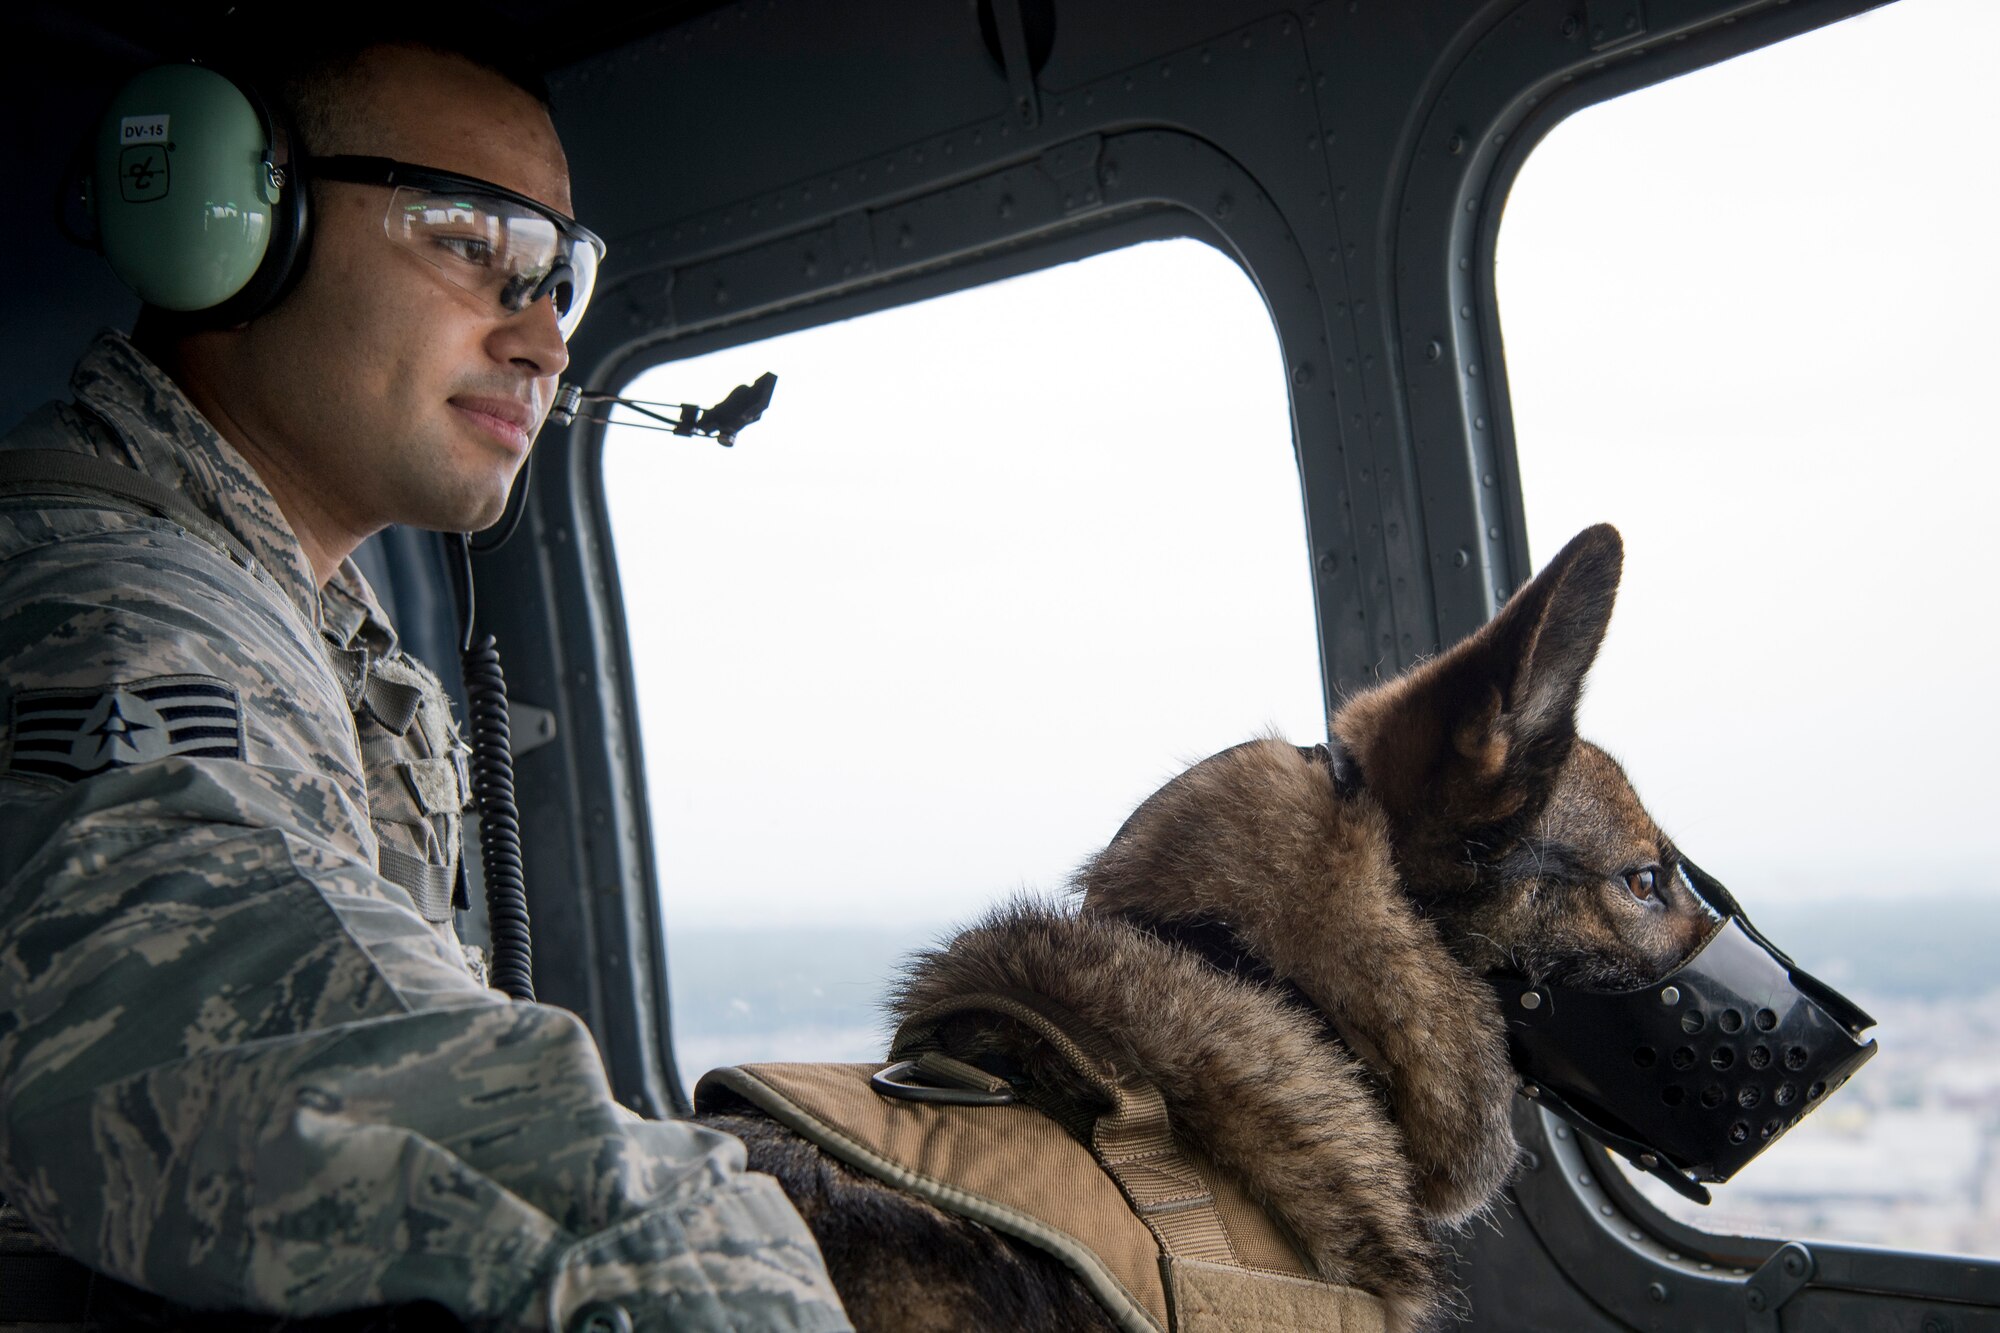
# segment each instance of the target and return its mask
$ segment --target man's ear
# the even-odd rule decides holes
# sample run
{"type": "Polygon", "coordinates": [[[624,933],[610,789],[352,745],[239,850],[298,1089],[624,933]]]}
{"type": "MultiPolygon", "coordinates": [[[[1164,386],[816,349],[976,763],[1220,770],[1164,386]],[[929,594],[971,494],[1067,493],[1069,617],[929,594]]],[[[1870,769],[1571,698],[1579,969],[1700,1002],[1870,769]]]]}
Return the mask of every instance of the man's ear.
{"type": "Polygon", "coordinates": [[[1598,524],[1575,537],[1481,629],[1443,654],[1341,708],[1333,728],[1357,755],[1364,783],[1393,815],[1408,819],[1431,811],[1460,822],[1492,822],[1538,807],[1575,740],[1575,715],[1584,679],[1608,628],[1622,567],[1622,542],[1614,527],[1598,524]]]}

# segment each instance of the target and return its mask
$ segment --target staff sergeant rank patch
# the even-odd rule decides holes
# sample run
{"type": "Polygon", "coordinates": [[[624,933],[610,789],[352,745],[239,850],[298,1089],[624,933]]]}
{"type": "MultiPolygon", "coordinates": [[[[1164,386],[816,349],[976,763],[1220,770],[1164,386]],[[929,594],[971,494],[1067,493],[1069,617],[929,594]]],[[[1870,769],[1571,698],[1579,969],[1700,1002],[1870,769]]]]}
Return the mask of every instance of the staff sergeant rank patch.
{"type": "Polygon", "coordinates": [[[236,689],[213,677],[188,675],[153,678],[97,690],[51,689],[22,691],[13,698],[7,774],[75,781],[115,768],[179,756],[242,759],[244,752],[242,713],[236,689]]]}

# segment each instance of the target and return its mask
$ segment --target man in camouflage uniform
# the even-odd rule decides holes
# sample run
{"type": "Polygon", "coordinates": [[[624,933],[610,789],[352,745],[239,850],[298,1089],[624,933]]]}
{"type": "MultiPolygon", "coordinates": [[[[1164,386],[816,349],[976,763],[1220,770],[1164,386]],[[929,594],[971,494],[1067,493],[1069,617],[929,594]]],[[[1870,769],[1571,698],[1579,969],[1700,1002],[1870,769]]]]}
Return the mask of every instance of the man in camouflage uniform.
{"type": "MultiPolygon", "coordinates": [[[[189,1306],[302,1315],[431,1300],[474,1327],[514,1330],[834,1330],[848,1328],[812,1238],[770,1178],[746,1172],[738,1142],[692,1124],[644,1122],[613,1101],[593,1040],[574,1015],[486,990],[458,946],[448,901],[465,792],[463,749],[435,677],[407,656],[349,554],[364,537],[395,521],[455,532],[492,522],[569,358],[548,299],[513,314],[454,285],[384,239],[384,187],[316,185],[312,255],[298,287],[249,325],[134,343],[107,333],[76,367],[73,404],[42,408],[0,446],[82,455],[162,484],[180,497],[150,506],[82,486],[0,496],[0,1192],[42,1234],[95,1269],[189,1306]]],[[[435,49],[390,44],[324,66],[299,128],[314,151],[385,155],[489,180],[568,212],[568,170],[542,103],[493,68],[435,49]]]]}

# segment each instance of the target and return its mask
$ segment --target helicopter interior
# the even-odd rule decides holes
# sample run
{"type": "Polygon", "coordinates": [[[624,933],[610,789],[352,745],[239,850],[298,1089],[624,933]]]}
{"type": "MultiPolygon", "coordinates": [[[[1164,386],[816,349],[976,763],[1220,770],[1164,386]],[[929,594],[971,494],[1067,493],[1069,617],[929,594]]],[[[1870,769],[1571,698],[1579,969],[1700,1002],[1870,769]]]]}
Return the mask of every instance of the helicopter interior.
{"type": "MultiPolygon", "coordinates": [[[[1194,241],[1225,257],[1255,285],[1281,358],[1322,703],[1420,661],[1478,628],[1533,571],[1495,273],[1502,207],[1531,153],[1582,109],[1834,24],[1884,0],[1188,0],[970,0],[922,7],[877,0],[689,0],[660,4],[517,0],[493,7],[527,30],[551,33],[546,70],[582,216],[609,244],[589,315],[571,341],[568,380],[586,394],[618,394],[661,367],[1158,241],[1194,241]]],[[[642,738],[639,677],[606,477],[607,422],[581,411],[543,430],[514,536],[473,555],[480,621],[505,652],[517,769],[538,998],[578,1012],[596,1035],[619,1100],[652,1117],[686,1112],[693,1075],[678,1059],[648,768],[675,761],[642,738]]],[[[1458,1242],[1463,1326],[1481,1330],[1767,1329],[2000,1330],[2000,1261],[1797,1236],[1716,1234],[1664,1213],[1588,1139],[1525,1100],[1515,1110],[1525,1164],[1497,1211],[1458,1242]]],[[[0,388],[0,423],[62,393],[74,355],[101,326],[129,327],[139,305],[92,252],[63,242],[53,221],[78,133],[125,75],[182,55],[221,7],[173,1],[138,8],[37,4],[14,24],[26,60],[4,90],[12,116],[10,250],[31,256],[1,297],[10,370],[0,388]]],[[[456,662],[459,635],[450,551],[435,534],[395,530],[372,540],[360,559],[420,658],[456,662]]]]}

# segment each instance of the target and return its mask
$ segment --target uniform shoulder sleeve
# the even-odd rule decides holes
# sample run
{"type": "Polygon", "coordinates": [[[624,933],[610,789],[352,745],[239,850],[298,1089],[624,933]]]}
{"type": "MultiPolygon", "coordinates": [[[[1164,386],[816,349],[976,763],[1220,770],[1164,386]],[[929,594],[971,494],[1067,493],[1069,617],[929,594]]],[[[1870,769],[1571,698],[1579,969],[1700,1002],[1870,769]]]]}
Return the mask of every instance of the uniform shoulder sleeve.
{"type": "Polygon", "coordinates": [[[341,680],[278,595],[169,523],[106,509],[0,511],[0,704],[6,720],[0,793],[0,1191],[56,1244],[98,1269],[192,1307],[307,1315],[384,1304],[434,1300],[476,1327],[559,1330],[594,1301],[624,1305],[636,1329],[837,1330],[848,1327],[811,1237],[769,1178],[746,1173],[740,1144],[696,1125],[634,1121],[613,1102],[596,1048],[575,1016],[480,989],[372,865],[364,788],[341,680]]]}
{"type": "Polygon", "coordinates": [[[168,521],[110,507],[0,508],[0,675],[5,779],[49,788],[110,773],[147,769],[155,780],[172,782],[177,759],[236,759],[223,780],[238,792],[238,822],[292,831],[362,859],[373,860],[366,793],[345,686],[297,610],[276,587],[168,521]]]}

